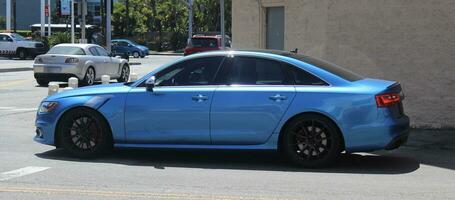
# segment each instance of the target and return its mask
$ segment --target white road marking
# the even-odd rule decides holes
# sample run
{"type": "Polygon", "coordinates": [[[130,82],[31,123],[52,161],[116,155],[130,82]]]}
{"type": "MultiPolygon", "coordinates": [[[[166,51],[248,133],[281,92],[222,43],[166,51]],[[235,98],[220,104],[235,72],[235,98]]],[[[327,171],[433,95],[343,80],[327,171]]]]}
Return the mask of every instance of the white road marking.
{"type": "Polygon", "coordinates": [[[41,167],[33,166],[29,166],[27,167],[26,167],[10,171],[1,173],[0,176],[0,181],[4,181],[28,175],[42,171],[49,169],[51,167],[41,167]]]}
{"type": "Polygon", "coordinates": [[[0,110],[13,111],[37,111],[37,108],[26,108],[10,107],[0,107],[0,110]]]}

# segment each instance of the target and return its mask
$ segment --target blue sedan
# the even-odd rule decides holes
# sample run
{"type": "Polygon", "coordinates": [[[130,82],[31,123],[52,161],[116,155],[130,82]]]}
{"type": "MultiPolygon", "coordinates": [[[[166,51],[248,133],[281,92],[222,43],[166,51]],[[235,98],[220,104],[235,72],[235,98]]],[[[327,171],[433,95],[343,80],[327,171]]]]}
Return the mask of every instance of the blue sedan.
{"type": "Polygon", "coordinates": [[[400,84],[396,82],[363,77],[333,64],[304,55],[281,51],[255,50],[257,51],[220,51],[192,55],[163,66],[134,82],[92,86],[59,93],[48,97],[43,100],[37,112],[35,141],[64,148],[74,156],[85,158],[96,157],[109,152],[113,147],[138,148],[177,148],[277,150],[294,162],[305,167],[318,167],[332,163],[341,152],[363,152],[384,149],[394,149],[406,142],[409,131],[409,118],[404,114],[402,102],[404,98],[400,84]]]}
{"type": "Polygon", "coordinates": [[[139,57],[143,58],[148,55],[149,55],[149,50],[146,46],[140,45],[130,40],[124,39],[114,39],[116,40],[112,40],[112,52],[116,55],[120,56],[124,56],[125,53],[134,57],[135,58],[139,58],[139,57]]]}

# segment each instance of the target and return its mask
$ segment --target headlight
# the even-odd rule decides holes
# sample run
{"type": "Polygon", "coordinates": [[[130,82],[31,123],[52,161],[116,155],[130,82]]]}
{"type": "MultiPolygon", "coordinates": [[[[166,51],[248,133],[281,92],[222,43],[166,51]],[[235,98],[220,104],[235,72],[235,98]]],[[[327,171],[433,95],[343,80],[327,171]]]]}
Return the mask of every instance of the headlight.
{"type": "Polygon", "coordinates": [[[39,108],[39,113],[48,113],[55,109],[57,107],[58,103],[56,102],[42,102],[39,108]]]}
{"type": "Polygon", "coordinates": [[[39,57],[35,58],[34,64],[35,62],[35,64],[39,64],[43,63],[43,62],[42,58],[39,57]]]}

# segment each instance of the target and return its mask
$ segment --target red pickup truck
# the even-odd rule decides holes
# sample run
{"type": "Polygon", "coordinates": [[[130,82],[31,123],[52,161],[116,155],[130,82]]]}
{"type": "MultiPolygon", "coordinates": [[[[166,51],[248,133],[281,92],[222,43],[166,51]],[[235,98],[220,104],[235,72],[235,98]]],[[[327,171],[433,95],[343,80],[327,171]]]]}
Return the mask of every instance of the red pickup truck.
{"type": "MultiPolygon", "coordinates": [[[[200,52],[213,51],[218,50],[222,50],[222,45],[221,41],[222,39],[221,35],[214,35],[210,36],[202,35],[194,35],[191,40],[184,50],[184,56],[189,55],[200,52]]],[[[229,37],[226,37],[226,39],[225,44],[228,49],[231,45],[231,41],[229,37]]]]}

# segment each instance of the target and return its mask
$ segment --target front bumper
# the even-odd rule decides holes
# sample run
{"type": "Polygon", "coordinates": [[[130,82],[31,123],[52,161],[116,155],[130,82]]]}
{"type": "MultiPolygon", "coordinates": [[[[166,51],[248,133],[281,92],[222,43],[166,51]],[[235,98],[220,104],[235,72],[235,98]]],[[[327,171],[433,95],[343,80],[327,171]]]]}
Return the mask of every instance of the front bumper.
{"type": "Polygon", "coordinates": [[[43,54],[47,53],[48,49],[46,47],[43,47],[39,48],[31,48],[27,49],[27,51],[29,54],[34,56],[43,54]]]}

